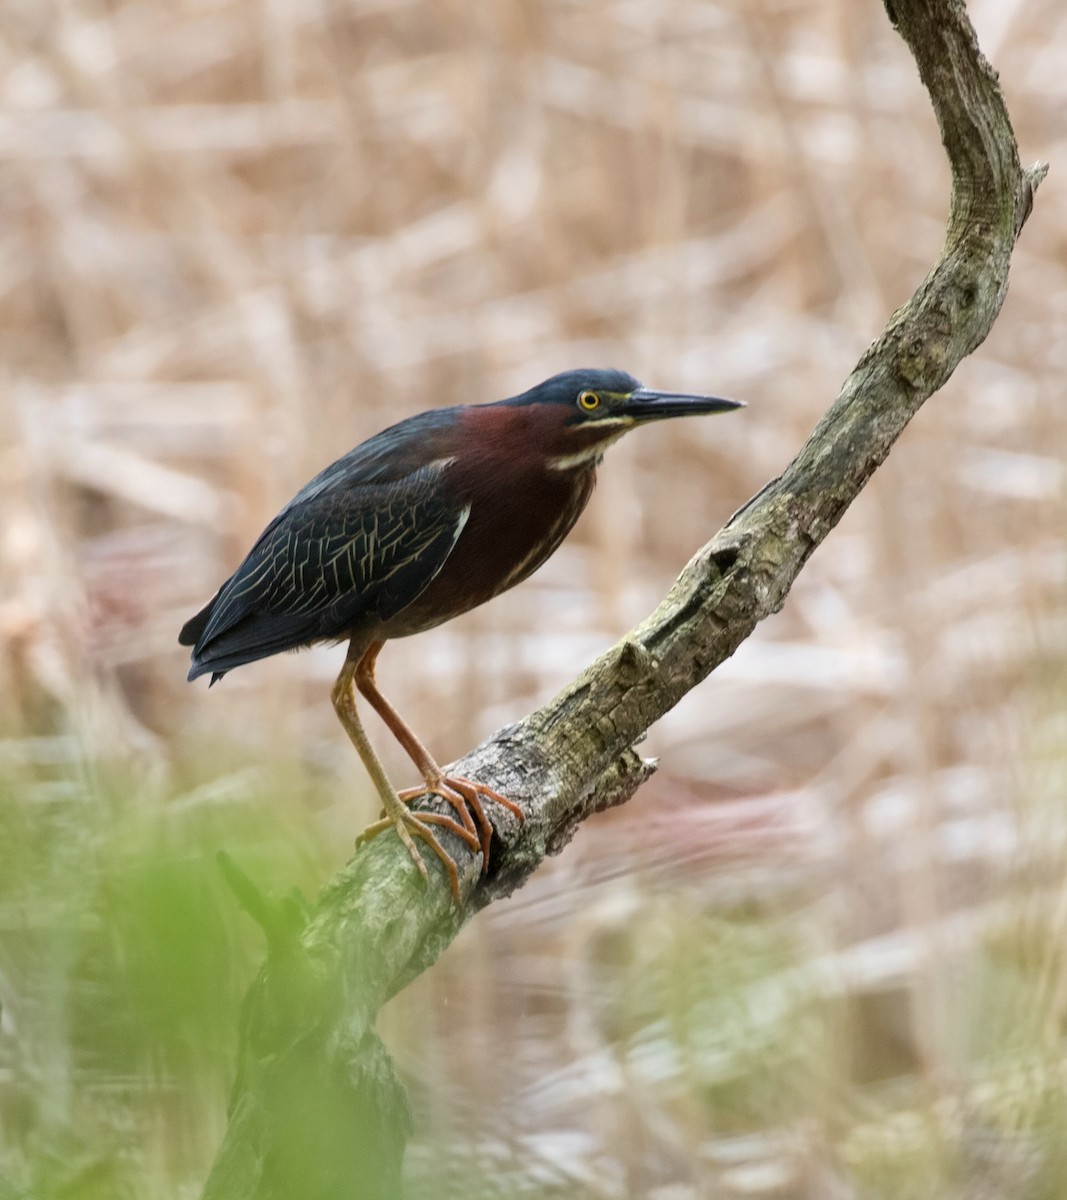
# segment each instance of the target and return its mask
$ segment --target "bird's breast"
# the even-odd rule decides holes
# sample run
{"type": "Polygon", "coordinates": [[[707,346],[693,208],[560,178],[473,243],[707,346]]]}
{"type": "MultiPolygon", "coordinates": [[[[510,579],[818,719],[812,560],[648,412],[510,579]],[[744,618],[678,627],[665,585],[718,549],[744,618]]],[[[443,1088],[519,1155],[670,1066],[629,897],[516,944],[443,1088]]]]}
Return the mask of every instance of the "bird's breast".
{"type": "Polygon", "coordinates": [[[478,482],[464,488],[464,498],[470,509],[468,518],[445,565],[418,598],[395,618],[395,629],[386,630],[386,636],[404,636],[440,623],[479,605],[526,579],[550,557],[572,528],[589,500],[596,479],[593,465],[568,471],[545,469],[524,472],[480,470],[478,482]]]}

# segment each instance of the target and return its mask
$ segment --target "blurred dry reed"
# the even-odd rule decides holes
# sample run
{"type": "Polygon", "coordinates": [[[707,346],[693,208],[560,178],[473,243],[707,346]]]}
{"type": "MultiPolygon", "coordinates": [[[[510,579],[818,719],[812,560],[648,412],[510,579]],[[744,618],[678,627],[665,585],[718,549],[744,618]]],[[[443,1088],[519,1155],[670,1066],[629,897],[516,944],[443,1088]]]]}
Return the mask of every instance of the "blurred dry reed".
{"type": "MultiPolygon", "coordinates": [[[[750,402],[743,416],[636,436],[610,453],[592,509],[572,539],[532,582],[490,606],[384,656],[382,684],[446,760],[550,693],[653,604],[694,549],[791,455],[855,359],[937,253],[948,196],[942,150],[912,63],[875,0],[545,0],[469,5],[450,0],[3,0],[0,4],[0,731],[0,755],[20,780],[5,803],[35,806],[65,777],[138,779],[144,804],[209,806],[278,781],[283,825],[307,824],[335,864],[370,811],[361,776],[326,701],[340,652],[322,649],[242,669],[211,694],[187,686],[176,631],[225,576],[269,516],[319,467],[391,420],[425,407],[500,398],[570,365],[620,365],[658,386],[715,390],[750,402]]],[[[1067,366],[1066,11],[1056,0],[971,0],[983,48],[999,69],[1026,158],[1053,161],[994,335],[933,402],[802,577],[786,608],[649,737],[662,773],[629,807],[594,824],[523,893],[479,918],[442,963],[395,1005],[388,1026],[416,1088],[421,1130],[411,1168],[461,1185],[471,1161],[508,1196],[1052,1196],[1065,1142],[1065,740],[1064,373],[1067,366]]],[[[24,910],[8,894],[0,913],[0,1090],[24,1085],[33,989],[16,987],[24,910]]],[[[144,1165],[139,1196],[158,1194],[208,1161],[225,1096],[211,1093],[208,1127],[144,1165]]],[[[72,1050],[69,1088],[106,1085],[106,1064],[84,1067],[72,1050]]]]}

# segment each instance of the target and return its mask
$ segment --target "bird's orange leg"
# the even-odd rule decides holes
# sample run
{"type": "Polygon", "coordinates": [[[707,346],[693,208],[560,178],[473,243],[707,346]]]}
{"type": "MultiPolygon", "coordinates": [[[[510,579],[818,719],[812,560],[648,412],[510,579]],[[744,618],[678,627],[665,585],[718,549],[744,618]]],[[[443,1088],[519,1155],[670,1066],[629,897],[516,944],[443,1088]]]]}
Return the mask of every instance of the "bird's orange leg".
{"type": "Polygon", "coordinates": [[[442,862],[448,874],[452,894],[457,905],[461,903],[458,868],[454,859],[442,845],[434,831],[434,827],[446,829],[464,840],[475,850],[481,845],[468,812],[462,825],[446,815],[431,813],[418,814],[411,811],[394,789],[363,728],[356,709],[353,685],[358,659],[351,650],[332,689],[332,700],[338,716],[369,774],[382,801],[384,818],[370,826],[359,837],[357,845],[369,840],[390,827],[394,828],[424,878],[428,878],[426,866],[415,842],[416,838],[428,845],[442,862]]]}
{"type": "Polygon", "coordinates": [[[414,733],[378,689],[375,680],[375,663],[384,642],[374,642],[367,649],[354,669],[357,688],[379,715],[412,760],[425,782],[425,786],[405,789],[397,793],[402,802],[409,801],[427,792],[441,796],[456,810],[466,828],[474,833],[476,820],[481,842],[483,872],[488,869],[490,843],[493,830],[484,809],[481,796],[499,804],[515,815],[521,822],[525,818],[519,806],[491,788],[460,776],[446,776],[414,733]]]}

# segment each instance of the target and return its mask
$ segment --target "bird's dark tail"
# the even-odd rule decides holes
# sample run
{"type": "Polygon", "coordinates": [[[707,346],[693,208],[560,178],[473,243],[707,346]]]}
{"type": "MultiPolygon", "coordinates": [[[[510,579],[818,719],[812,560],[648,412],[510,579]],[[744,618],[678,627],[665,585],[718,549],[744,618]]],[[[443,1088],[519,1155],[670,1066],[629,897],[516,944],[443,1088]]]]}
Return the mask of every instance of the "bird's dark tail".
{"type": "Polygon", "coordinates": [[[217,599],[217,595],[204,608],[184,624],[178,636],[179,644],[187,646],[195,646],[203,634],[209,621],[217,599]]]}
{"type": "MultiPolygon", "coordinates": [[[[179,644],[194,647],[192,662],[187,678],[190,682],[211,668],[200,660],[195,649],[203,636],[222,591],[221,589],[207,605],[183,625],[178,638],[179,644]]],[[[210,686],[222,678],[225,671],[212,671],[210,686]]]]}
{"type": "Polygon", "coordinates": [[[222,612],[223,624],[214,619],[222,591],[210,603],[183,626],[179,636],[179,643],[193,646],[191,664],[187,677],[190,682],[210,671],[212,685],[234,668],[274,654],[308,645],[323,638],[317,614],[297,613],[278,614],[246,612],[227,623],[233,613],[222,612]]]}

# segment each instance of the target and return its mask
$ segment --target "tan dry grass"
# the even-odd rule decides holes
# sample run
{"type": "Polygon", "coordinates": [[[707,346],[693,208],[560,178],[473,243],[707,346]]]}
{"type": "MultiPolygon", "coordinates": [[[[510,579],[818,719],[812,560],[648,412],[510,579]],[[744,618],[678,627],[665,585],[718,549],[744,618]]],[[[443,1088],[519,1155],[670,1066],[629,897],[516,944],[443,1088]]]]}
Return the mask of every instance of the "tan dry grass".
{"type": "MultiPolygon", "coordinates": [[[[0,22],[0,353],[3,364],[0,706],[12,736],[74,735],[90,756],[159,765],[229,742],[231,760],[302,761],[333,776],[336,805],[307,817],[343,843],[362,822],[350,799],[358,772],[325,700],[339,652],[318,651],[247,668],[209,696],[187,686],[175,631],[229,570],[269,515],[319,466],[392,419],[426,406],[500,397],[572,364],[620,364],[663,386],[708,388],[749,400],[745,415],[636,437],[612,452],[582,528],[534,581],[488,608],[386,654],[382,675],[398,705],[446,758],[543,697],[653,604],[692,550],[793,452],[856,357],[937,252],[947,200],[942,151],[912,65],[873,1],[465,4],[413,0],[7,3],[0,22]]],[[[593,826],[521,896],[482,917],[393,1018],[415,1041],[424,1109],[520,1173],[556,1158],[571,1193],[644,1195],[669,1182],[731,1194],[825,1194],[826,1178],[864,1174],[901,1132],[882,1125],[885,1080],[908,1081],[904,1112],[939,1113],[912,1132],[937,1161],[993,1121],[974,1098],[1001,1040],[968,1004],[992,972],[1036,1022],[1029,1048],[1051,1076],[1062,1070],[1063,936],[1064,358],[1067,336],[1067,192],[1058,174],[1067,90],[1067,13],[1053,0],[972,3],[982,41],[1000,71],[1027,157],[1054,164],[1017,256],[1010,297],[991,339],[931,404],[804,575],[784,611],[649,737],[663,773],[629,809],[593,826]],[[732,1026],[722,1060],[639,1052],[673,1003],[686,953],[657,955],[692,918],[744,987],[776,923],[788,922],[761,977],[773,1021],[732,1026]],[[730,1126],[732,1063],[759,1048],[780,1065],[782,1028],[799,1038],[773,1088],[747,1091],[730,1126]],[[428,1000],[453,999],[429,1029],[428,1000]]]]}

